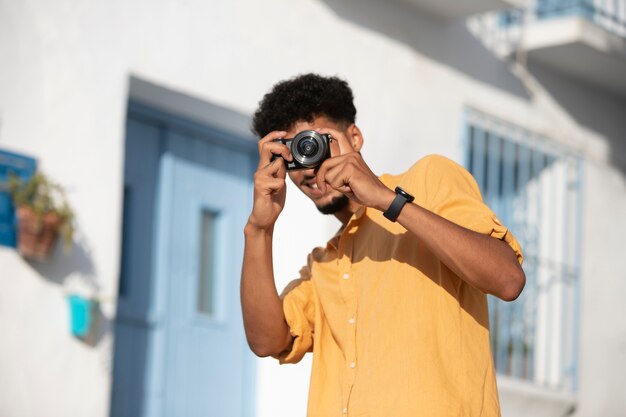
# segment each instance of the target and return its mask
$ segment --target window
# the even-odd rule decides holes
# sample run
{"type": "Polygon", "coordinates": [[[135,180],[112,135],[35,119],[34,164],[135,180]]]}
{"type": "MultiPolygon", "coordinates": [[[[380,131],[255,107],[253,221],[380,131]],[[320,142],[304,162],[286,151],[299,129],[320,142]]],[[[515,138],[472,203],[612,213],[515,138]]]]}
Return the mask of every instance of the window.
{"type": "Polygon", "coordinates": [[[215,315],[215,296],[216,288],[215,265],[216,239],[216,225],[218,214],[208,210],[203,210],[201,214],[200,251],[198,286],[198,291],[197,310],[202,313],[209,315],[215,315]]]}
{"type": "Polygon", "coordinates": [[[36,163],[35,159],[25,156],[0,150],[0,245],[16,247],[15,222],[15,211],[8,191],[6,188],[6,184],[11,174],[16,176],[24,180],[28,180],[34,173],[36,169],[36,163]]]}
{"type": "Polygon", "coordinates": [[[572,151],[528,130],[507,123],[468,109],[465,129],[467,150],[466,166],[476,179],[485,201],[517,238],[522,246],[525,257],[524,268],[528,282],[522,294],[515,302],[507,303],[489,296],[492,352],[498,373],[530,381],[539,385],[572,392],[576,389],[577,330],[578,326],[581,224],[581,181],[582,159],[572,151]]]}

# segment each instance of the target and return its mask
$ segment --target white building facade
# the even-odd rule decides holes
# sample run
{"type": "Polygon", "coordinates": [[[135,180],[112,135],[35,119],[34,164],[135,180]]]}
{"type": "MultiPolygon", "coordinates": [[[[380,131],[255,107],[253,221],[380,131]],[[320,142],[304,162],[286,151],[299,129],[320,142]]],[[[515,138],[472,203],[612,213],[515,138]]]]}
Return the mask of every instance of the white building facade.
{"type": "MultiPolygon", "coordinates": [[[[0,0],[0,151],[27,156],[65,188],[76,213],[77,236],[70,255],[58,250],[47,264],[24,260],[12,246],[0,246],[0,415],[13,417],[46,416],[238,416],[273,417],[306,415],[310,358],[295,366],[280,366],[272,359],[257,359],[245,348],[237,296],[243,228],[251,202],[251,174],[255,165],[256,139],[249,130],[251,116],[263,95],[278,81],[306,72],[341,76],[353,87],[358,123],[364,134],[363,156],[375,173],[401,173],[422,156],[438,152],[466,166],[475,175],[487,202],[519,237],[526,255],[527,289],[516,303],[491,303],[492,337],[503,416],[626,416],[626,308],[622,299],[626,286],[622,238],[626,233],[626,85],[626,1],[541,1],[523,4],[497,0],[375,0],[239,1],[162,0],[156,1],[0,0]],[[98,299],[97,320],[89,341],[71,336],[68,294],[98,299]]],[[[307,199],[290,186],[286,206],[274,232],[275,274],[279,291],[297,274],[311,248],[324,244],[339,226],[334,218],[320,216],[307,199]]]]}

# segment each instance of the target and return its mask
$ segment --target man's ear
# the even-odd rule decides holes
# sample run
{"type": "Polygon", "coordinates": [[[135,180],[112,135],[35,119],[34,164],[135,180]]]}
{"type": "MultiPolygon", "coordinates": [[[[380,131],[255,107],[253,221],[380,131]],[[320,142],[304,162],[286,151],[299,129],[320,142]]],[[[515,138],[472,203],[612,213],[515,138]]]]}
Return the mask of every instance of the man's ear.
{"type": "Polygon", "coordinates": [[[346,131],[346,135],[351,145],[356,152],[360,151],[363,145],[363,138],[362,134],[360,130],[356,124],[352,123],[353,124],[349,125],[346,131]]]}

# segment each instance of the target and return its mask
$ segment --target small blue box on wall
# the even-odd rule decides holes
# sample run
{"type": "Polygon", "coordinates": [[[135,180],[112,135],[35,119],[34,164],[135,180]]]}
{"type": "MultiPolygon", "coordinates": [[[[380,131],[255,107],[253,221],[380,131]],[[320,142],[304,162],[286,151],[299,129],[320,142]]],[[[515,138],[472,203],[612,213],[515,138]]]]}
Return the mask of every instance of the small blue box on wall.
{"type": "Polygon", "coordinates": [[[70,308],[71,330],[73,335],[80,338],[86,338],[91,328],[94,317],[95,302],[93,300],[74,294],[67,296],[70,308]]]}

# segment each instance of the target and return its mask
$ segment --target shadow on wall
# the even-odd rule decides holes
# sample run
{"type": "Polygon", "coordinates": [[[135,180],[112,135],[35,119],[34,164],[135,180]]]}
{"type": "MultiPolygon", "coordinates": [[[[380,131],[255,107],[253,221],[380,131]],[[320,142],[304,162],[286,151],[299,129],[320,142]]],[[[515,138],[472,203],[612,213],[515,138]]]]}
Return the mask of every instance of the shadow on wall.
{"type": "Polygon", "coordinates": [[[424,55],[472,78],[528,100],[529,96],[521,81],[511,72],[506,63],[501,61],[483,46],[468,30],[464,19],[454,20],[445,20],[420,12],[409,6],[400,3],[378,0],[321,0],[340,17],[353,23],[385,35],[412,48],[418,53],[424,55]]]}
{"type": "Polygon", "coordinates": [[[606,92],[580,81],[573,79],[540,64],[530,63],[529,70],[535,78],[541,85],[578,124],[603,136],[608,143],[610,155],[610,163],[626,177],[626,116],[626,98],[606,92]]]}
{"type": "MultiPolygon", "coordinates": [[[[97,298],[101,290],[100,286],[92,259],[91,251],[85,241],[79,238],[74,241],[71,251],[65,253],[62,242],[58,241],[48,262],[27,261],[30,266],[43,278],[55,284],[62,286],[70,291],[73,291],[73,284],[91,297],[97,298]]],[[[93,323],[88,334],[80,338],[85,344],[93,347],[97,345],[112,328],[112,321],[104,315],[100,307],[99,303],[95,303],[91,319],[93,323]]]]}
{"type": "MultiPolygon", "coordinates": [[[[464,19],[454,20],[446,20],[420,12],[416,9],[398,2],[388,2],[380,0],[320,0],[340,17],[355,24],[383,34],[414,49],[418,53],[430,58],[478,81],[510,93],[526,101],[533,100],[522,82],[510,69],[509,64],[499,59],[491,52],[468,30],[464,19]]],[[[567,78],[560,73],[538,65],[530,65],[529,69],[531,74],[542,87],[576,123],[604,136],[610,148],[610,163],[626,176],[626,117],[626,99],[606,93],[583,82],[567,78]]]]}
{"type": "Polygon", "coordinates": [[[62,242],[57,242],[50,260],[46,262],[29,261],[30,266],[35,270],[43,277],[56,284],[63,285],[70,275],[78,275],[89,290],[95,294],[101,289],[96,279],[96,275],[89,248],[83,240],[75,240],[70,251],[64,253],[62,242]]]}

